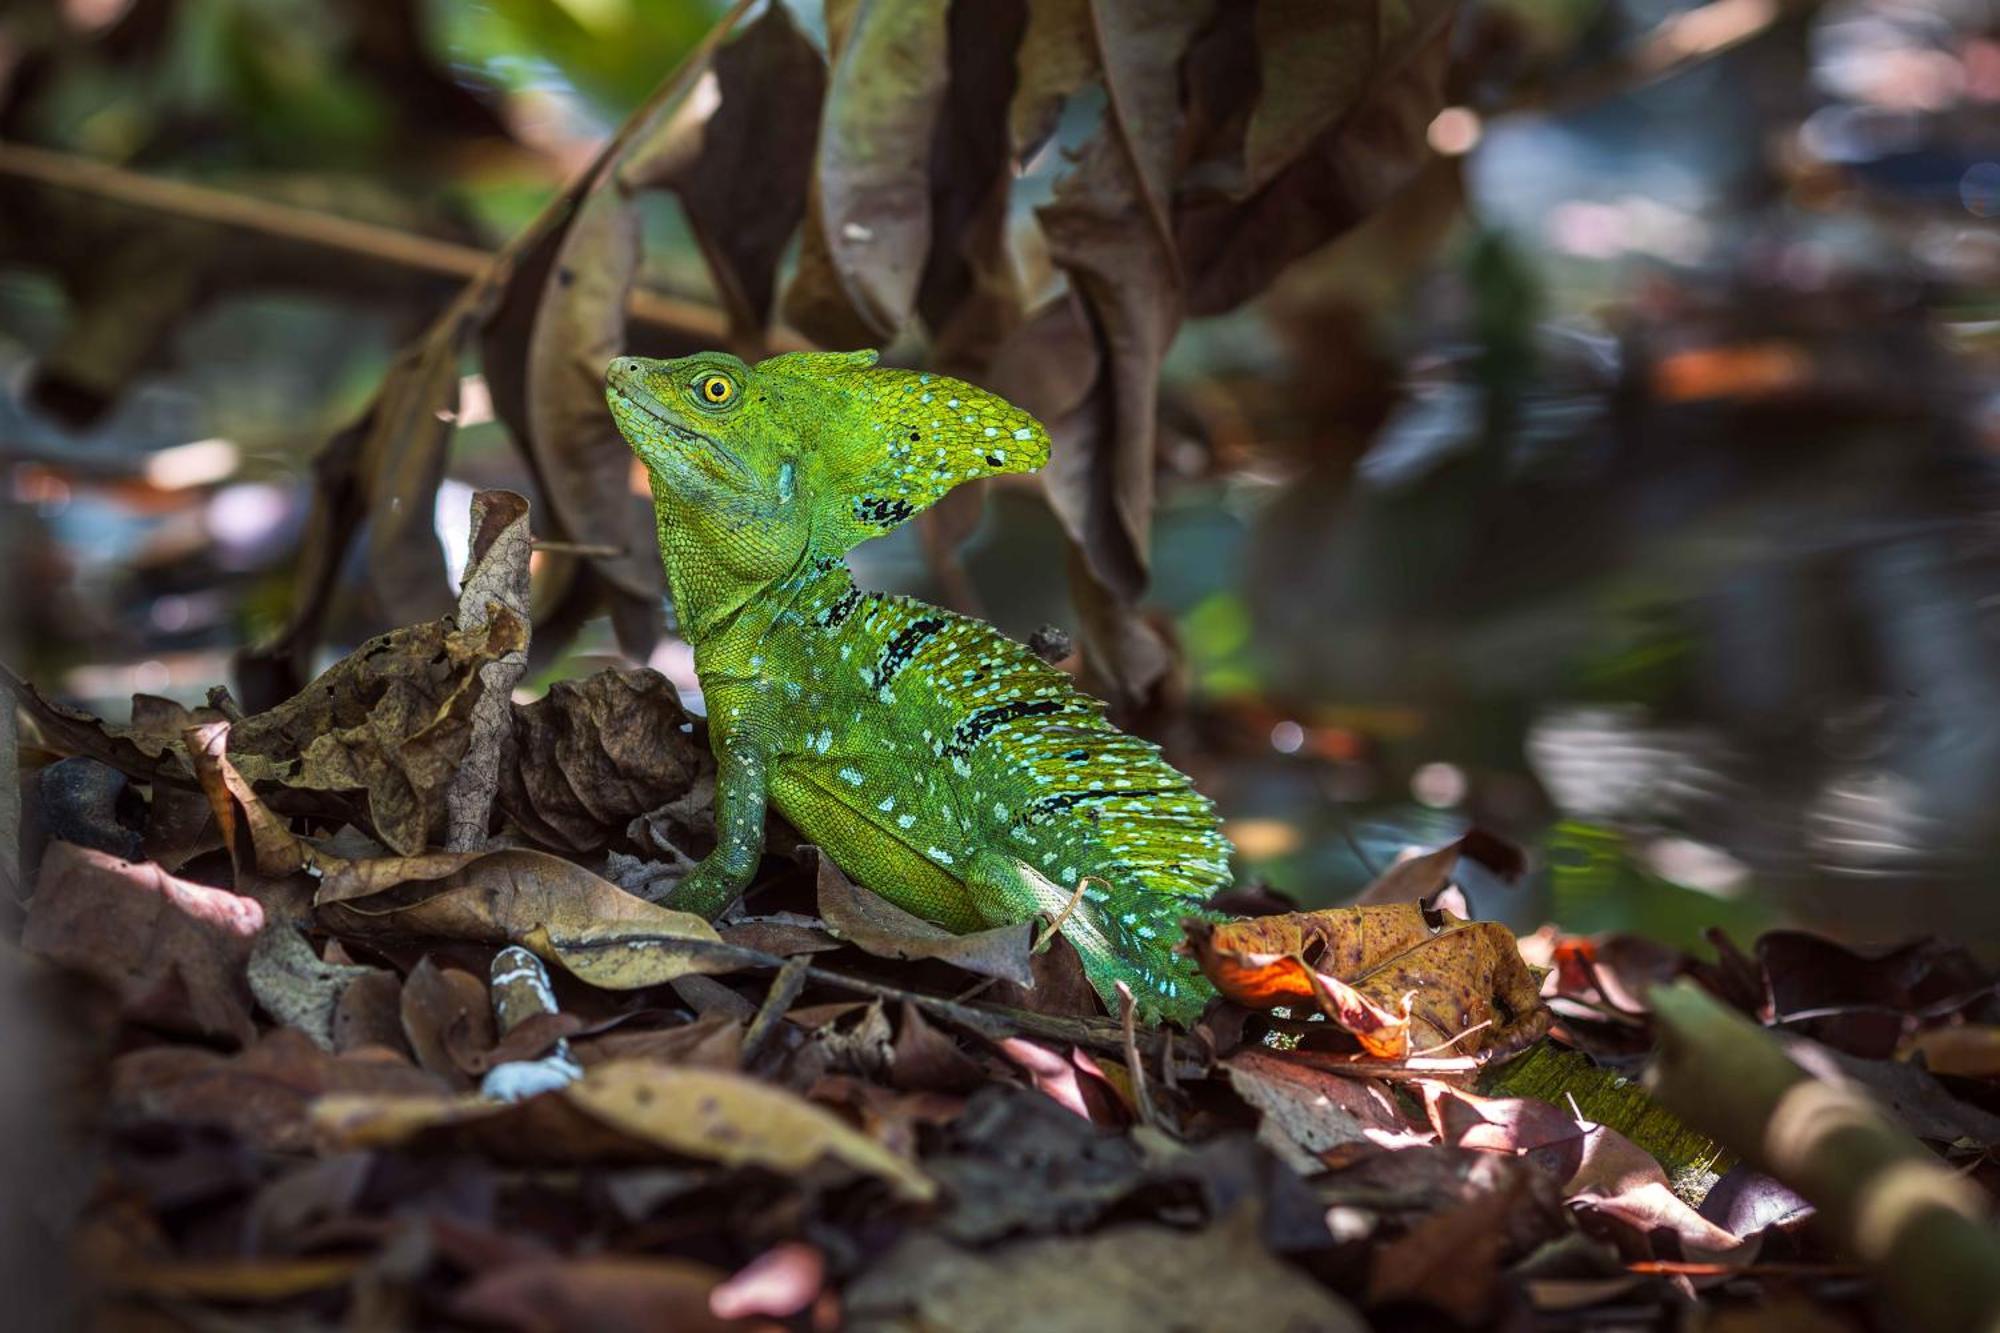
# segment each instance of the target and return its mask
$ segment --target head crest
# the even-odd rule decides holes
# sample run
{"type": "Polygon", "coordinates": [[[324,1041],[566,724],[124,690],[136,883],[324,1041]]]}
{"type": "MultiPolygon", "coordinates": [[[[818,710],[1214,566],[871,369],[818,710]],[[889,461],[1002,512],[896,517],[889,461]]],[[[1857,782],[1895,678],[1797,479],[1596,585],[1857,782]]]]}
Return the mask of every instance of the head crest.
{"type": "Polygon", "coordinates": [[[815,538],[841,550],[897,527],[960,484],[987,476],[1035,471],[1048,462],[1050,443],[1046,430],[1033,417],[996,395],[964,381],[925,372],[877,368],[875,351],[855,353],[803,353],[774,358],[759,368],[803,377],[846,396],[847,409],[828,418],[835,437],[819,439],[811,461],[827,509],[835,511],[834,529],[815,538]]]}

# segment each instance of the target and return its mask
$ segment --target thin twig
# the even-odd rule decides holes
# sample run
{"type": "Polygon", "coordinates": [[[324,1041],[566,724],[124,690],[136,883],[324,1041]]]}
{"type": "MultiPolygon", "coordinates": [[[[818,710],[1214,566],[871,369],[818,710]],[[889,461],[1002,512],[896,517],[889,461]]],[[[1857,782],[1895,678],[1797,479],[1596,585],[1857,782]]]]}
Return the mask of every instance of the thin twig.
{"type": "Polygon", "coordinates": [[[764,1001],[745,1030],[740,1047],[740,1060],[747,1068],[806,985],[809,968],[805,955],[788,958],[774,976],[764,1001]]]}
{"type": "Polygon", "coordinates": [[[588,557],[615,557],[624,555],[629,548],[622,545],[580,543],[549,539],[537,539],[532,544],[532,551],[588,557]]]}
{"type": "Polygon", "coordinates": [[[1472,1026],[1435,1045],[1413,1053],[1414,1058],[1428,1057],[1454,1046],[1460,1041],[1492,1025],[1493,1020],[1489,1019],[1472,1026]]]}
{"type": "MultiPolygon", "coordinates": [[[[110,164],[14,142],[0,141],[0,175],[101,198],[138,210],[226,228],[437,277],[469,283],[478,279],[504,254],[254,196],[238,194],[195,183],[135,172],[110,164]]],[[[695,338],[720,342],[729,332],[727,315],[710,305],[636,287],[628,294],[626,309],[634,323],[695,338]]],[[[774,351],[799,350],[811,345],[793,330],[776,326],[767,340],[774,351]]]]}
{"type": "Polygon", "coordinates": [[[1038,937],[1031,948],[1031,953],[1041,953],[1048,947],[1057,933],[1081,901],[1087,885],[1095,881],[1108,892],[1113,888],[1105,879],[1094,875],[1086,875],[1079,880],[1069,899],[1061,910],[1038,937]]]}
{"type": "Polygon", "coordinates": [[[1124,981],[1117,981],[1116,988],[1119,997],[1124,1061],[1131,1080],[1134,1099],[1141,1122],[1148,1126],[1158,1128],[1159,1114],[1152,1101],[1143,1062],[1138,1052],[1136,1030],[1136,1003],[1129,987],[1124,981]]]}

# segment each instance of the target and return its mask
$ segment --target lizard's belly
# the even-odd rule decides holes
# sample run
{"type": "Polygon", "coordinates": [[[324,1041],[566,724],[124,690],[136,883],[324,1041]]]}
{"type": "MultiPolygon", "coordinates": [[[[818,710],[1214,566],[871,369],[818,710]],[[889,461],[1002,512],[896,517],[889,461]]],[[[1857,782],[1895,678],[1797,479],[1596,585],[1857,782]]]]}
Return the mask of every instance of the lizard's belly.
{"type": "Polygon", "coordinates": [[[884,765],[829,759],[780,759],[771,775],[771,797],[778,810],[855,881],[931,922],[961,934],[988,926],[974,909],[959,877],[948,867],[968,864],[972,855],[945,809],[951,798],[941,792],[937,804],[926,799],[907,771],[892,783],[884,765]]]}

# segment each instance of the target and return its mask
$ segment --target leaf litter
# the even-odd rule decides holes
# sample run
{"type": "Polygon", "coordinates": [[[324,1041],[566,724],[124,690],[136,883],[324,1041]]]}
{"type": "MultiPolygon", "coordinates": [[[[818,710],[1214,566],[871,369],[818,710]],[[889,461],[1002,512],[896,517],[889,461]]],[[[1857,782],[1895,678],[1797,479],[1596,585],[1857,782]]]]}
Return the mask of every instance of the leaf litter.
{"type": "Polygon", "coordinates": [[[60,792],[132,789],[140,803],[82,799],[35,859],[16,965],[60,969],[102,999],[61,1014],[100,1056],[95,1177],[77,1180],[68,1224],[102,1317],[207,1324],[233,1317],[434,1327],[1082,1328],[1256,1326],[1346,1329],[1609,1319],[1671,1306],[1693,1289],[1732,1309],[1781,1291],[1853,1317],[1851,1267],[1809,1225],[1811,1204],[1674,1119],[1630,1079],[1650,1044],[1649,988],[1682,977],[1772,1029],[1794,1061],[1824,1080],[1863,1091],[1982,1189],[1997,1175],[1996,975],[1968,952],[1929,943],[1871,956],[1795,931],[1698,959],[1625,937],[1516,936],[1443,907],[1462,858],[1517,874],[1520,854],[1482,833],[1397,864],[1355,906],[1189,924],[1187,945],[1220,992],[1191,1032],[1129,1028],[1102,1010],[1064,946],[1035,951],[1035,924],[955,937],[901,911],[778,835],[746,901],[715,925],[655,904],[613,882],[615,858],[652,855],[694,821],[647,817],[695,798],[710,767],[700,730],[657,674],[613,669],[515,704],[507,674],[528,630],[510,595],[528,547],[513,496],[480,495],[488,525],[457,613],[375,639],[266,714],[142,707],[120,728],[15,688],[43,758],[80,766],[60,792]],[[176,868],[103,850],[150,846],[172,826],[176,868]],[[210,832],[186,833],[197,794],[210,832]]]}

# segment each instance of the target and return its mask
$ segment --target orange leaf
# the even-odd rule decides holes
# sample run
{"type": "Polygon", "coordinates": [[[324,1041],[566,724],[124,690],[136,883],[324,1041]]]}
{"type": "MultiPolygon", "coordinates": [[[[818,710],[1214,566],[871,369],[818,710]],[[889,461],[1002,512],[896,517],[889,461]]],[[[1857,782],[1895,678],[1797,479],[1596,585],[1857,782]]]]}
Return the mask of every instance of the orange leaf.
{"type": "Polygon", "coordinates": [[[1260,1010],[1307,1001],[1356,1038],[1366,1053],[1377,1060],[1428,1055],[1467,1056],[1516,1050],[1540,1036],[1550,1023],[1535,975],[1522,959],[1514,935],[1496,923],[1473,923],[1411,902],[1287,914],[1189,928],[1193,953],[1209,978],[1227,998],[1260,1010]]]}

